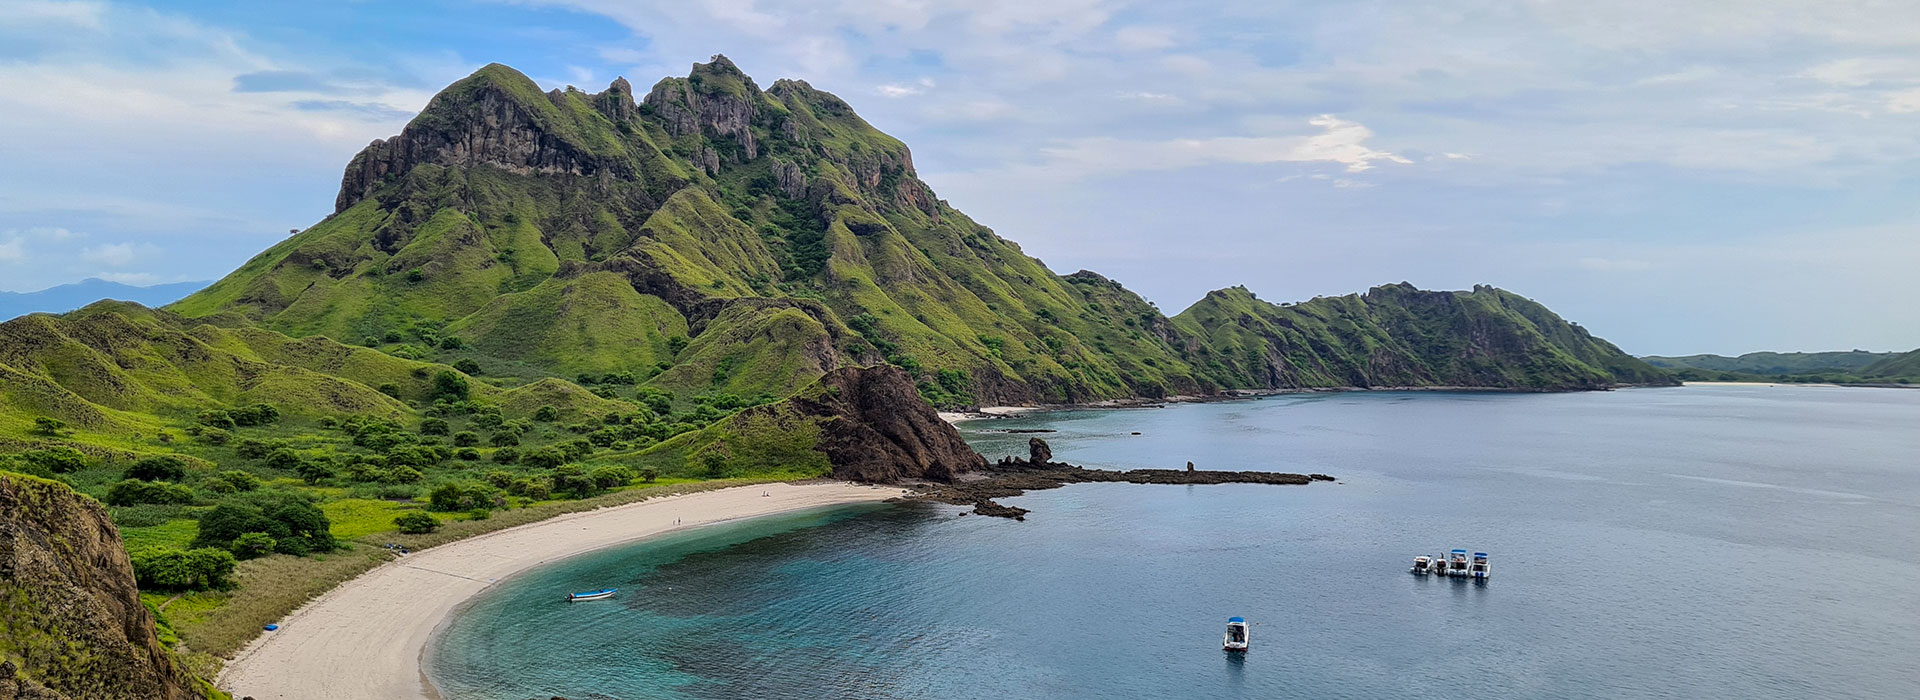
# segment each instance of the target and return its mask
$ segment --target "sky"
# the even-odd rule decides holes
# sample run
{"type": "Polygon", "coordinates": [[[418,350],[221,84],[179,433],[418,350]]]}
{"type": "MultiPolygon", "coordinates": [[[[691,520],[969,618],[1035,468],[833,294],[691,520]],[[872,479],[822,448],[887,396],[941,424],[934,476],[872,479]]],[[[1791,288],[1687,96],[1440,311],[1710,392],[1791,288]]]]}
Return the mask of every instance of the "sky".
{"type": "Polygon", "coordinates": [[[27,291],[95,276],[134,284],[216,279],[278,240],[331,214],[342,167],[371,140],[396,134],[438,89],[492,61],[514,66],[548,88],[573,85],[595,92],[619,75],[644,88],[723,52],[763,86],[786,76],[838,94],[871,123],[911,146],[919,173],[944,199],[1062,273],[1088,268],[1120,281],[1173,314],[1213,289],[1239,284],[1274,302],[1350,293],[1397,281],[1442,290],[1490,283],[1535,299],[1635,354],[1917,348],[1920,334],[1920,3],[1905,1],[1455,0],[1447,3],[1129,0],[573,0],[241,3],[0,1],[0,291],[27,291]]]}

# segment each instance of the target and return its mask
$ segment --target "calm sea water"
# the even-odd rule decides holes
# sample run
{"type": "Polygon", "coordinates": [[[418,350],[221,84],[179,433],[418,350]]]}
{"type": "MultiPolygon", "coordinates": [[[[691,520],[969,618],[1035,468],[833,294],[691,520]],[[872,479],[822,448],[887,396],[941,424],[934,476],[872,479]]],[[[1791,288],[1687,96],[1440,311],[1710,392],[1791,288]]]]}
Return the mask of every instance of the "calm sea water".
{"type": "Polygon", "coordinates": [[[1410,393],[1331,394],[1149,409],[1062,412],[965,426],[984,454],[1024,453],[1026,437],[986,431],[1044,427],[1058,459],[1091,466],[1241,468],[1333,473],[1341,483],[1288,486],[1077,485],[1007,500],[1034,511],[1025,522],[966,516],[947,506],[861,506],[728,524],[582,556],[511,579],[476,600],[429,652],[429,673],[451,699],[598,698],[1375,698],[1437,693],[1520,698],[1913,698],[1920,688],[1920,390],[1739,387],[1688,388],[1537,395],[1410,393]],[[1407,575],[1410,557],[1455,547],[1491,552],[1494,576],[1486,586],[1407,575]],[[1256,622],[1249,654],[1219,651],[1224,619],[1238,614],[1256,622]],[[566,605],[563,593],[608,586],[624,589],[612,602],[566,605]]]}

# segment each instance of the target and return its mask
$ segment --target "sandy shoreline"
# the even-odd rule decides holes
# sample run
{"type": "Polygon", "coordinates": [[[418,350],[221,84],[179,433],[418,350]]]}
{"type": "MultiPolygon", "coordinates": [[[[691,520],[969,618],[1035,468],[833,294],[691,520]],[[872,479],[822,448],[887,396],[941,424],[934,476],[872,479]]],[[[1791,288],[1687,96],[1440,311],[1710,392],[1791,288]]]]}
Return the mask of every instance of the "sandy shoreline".
{"type": "Polygon", "coordinates": [[[754,485],[655,498],[631,504],[566,515],[435,547],[382,565],[326,593],[279,622],[281,630],[264,634],[242,649],[219,675],[217,686],[238,698],[324,700],[429,700],[438,696],[424,679],[420,658],[435,629],[447,615],[496,581],[547,562],[657,534],[719,522],[823,506],[879,501],[902,495],[899,488],[836,483],[754,485]]]}

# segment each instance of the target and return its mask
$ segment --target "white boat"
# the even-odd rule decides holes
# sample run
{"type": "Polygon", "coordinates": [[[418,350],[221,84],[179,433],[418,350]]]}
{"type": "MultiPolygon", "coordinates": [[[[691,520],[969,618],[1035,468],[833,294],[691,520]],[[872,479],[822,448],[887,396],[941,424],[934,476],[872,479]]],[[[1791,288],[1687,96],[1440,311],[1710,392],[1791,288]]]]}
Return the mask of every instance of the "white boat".
{"type": "Polygon", "coordinates": [[[1484,581],[1490,577],[1490,566],[1487,553],[1481,552],[1475,552],[1473,556],[1472,560],[1469,566],[1469,574],[1471,578],[1477,581],[1484,581]]]}
{"type": "Polygon", "coordinates": [[[567,599],[570,602],[577,602],[584,601],[599,600],[613,597],[617,593],[617,589],[601,589],[603,590],[589,592],[568,594],[567,599]]]}
{"type": "Polygon", "coordinates": [[[1426,575],[1433,573],[1432,560],[1429,556],[1419,555],[1414,558],[1410,572],[1415,575],[1426,575]]]}
{"type": "Polygon", "coordinates": [[[1469,575],[1469,563],[1466,549],[1452,549],[1447,564],[1447,575],[1464,577],[1469,575]]]}
{"type": "Polygon", "coordinates": [[[1250,640],[1250,626],[1243,618],[1235,616],[1228,620],[1223,642],[1223,648],[1227,651],[1244,651],[1248,649],[1250,640]]]}

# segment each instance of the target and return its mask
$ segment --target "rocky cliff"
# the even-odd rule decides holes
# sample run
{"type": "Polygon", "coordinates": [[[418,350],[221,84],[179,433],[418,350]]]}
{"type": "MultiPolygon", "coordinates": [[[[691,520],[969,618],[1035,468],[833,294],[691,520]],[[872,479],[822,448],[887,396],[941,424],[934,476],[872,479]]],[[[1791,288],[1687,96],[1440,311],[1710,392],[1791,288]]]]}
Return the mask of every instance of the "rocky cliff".
{"type": "Polygon", "coordinates": [[[0,471],[0,700],[184,700],[203,697],[199,683],[177,668],[157,638],[153,617],[140,601],[130,561],[104,507],[56,482],[0,471]]]}
{"type": "Polygon", "coordinates": [[[827,373],[818,382],[782,403],[748,410],[732,420],[736,423],[748,423],[774,416],[789,426],[797,421],[819,426],[814,449],[825,454],[835,478],[880,483],[914,479],[950,481],[961,473],[985,468],[985,460],[964,441],[958,431],[920,397],[908,373],[890,366],[841,368],[827,373]]]}

